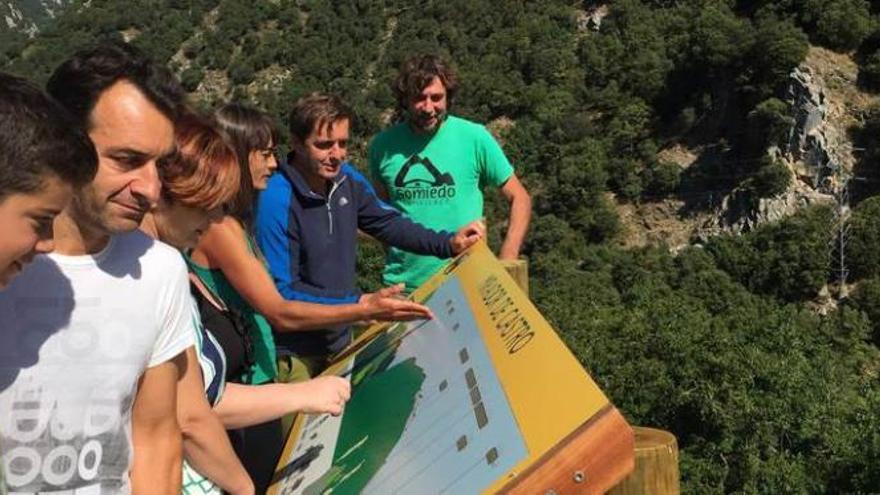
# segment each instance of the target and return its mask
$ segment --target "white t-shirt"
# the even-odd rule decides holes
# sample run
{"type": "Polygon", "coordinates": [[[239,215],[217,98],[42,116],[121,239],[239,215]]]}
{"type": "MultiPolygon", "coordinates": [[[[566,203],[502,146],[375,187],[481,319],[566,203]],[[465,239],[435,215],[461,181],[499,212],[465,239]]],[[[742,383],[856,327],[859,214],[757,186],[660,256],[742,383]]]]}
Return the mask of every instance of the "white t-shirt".
{"type": "Polygon", "coordinates": [[[195,343],[188,279],[184,262],[176,250],[138,231],[114,236],[102,252],[89,256],[41,255],[0,294],[0,442],[3,468],[10,494],[58,491],[79,495],[130,492],[129,472],[132,460],[131,412],[139,378],[146,368],[164,363],[195,343]]]}

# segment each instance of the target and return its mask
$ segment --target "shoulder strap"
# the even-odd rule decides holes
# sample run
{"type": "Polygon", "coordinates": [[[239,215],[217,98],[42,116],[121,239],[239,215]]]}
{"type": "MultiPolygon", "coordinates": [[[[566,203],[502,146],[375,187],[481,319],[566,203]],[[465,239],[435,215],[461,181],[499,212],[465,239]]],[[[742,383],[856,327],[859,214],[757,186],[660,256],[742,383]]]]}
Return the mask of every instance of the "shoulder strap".
{"type": "Polygon", "coordinates": [[[189,272],[189,276],[190,280],[195,286],[206,300],[213,306],[220,311],[224,312],[228,312],[228,308],[222,300],[207,287],[197,275],[192,272],[189,272]]]}

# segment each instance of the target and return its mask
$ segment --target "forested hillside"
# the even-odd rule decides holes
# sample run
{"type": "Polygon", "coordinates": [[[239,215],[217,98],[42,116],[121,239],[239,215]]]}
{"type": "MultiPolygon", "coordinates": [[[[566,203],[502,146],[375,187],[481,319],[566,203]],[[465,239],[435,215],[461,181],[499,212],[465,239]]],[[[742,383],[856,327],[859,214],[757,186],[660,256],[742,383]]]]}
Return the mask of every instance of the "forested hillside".
{"type": "MultiPolygon", "coordinates": [[[[534,219],[525,250],[530,262],[531,296],[631,423],[671,429],[682,448],[683,490],[688,493],[876,493],[880,488],[880,263],[880,205],[877,160],[880,156],[880,110],[874,92],[880,89],[880,10],[863,0],[625,0],[602,2],[483,0],[284,0],[255,2],[248,0],[93,0],[74,3],[34,38],[4,34],[0,41],[0,67],[44,82],[54,66],[71,52],[103,38],[123,38],[142,47],[173,68],[198,104],[207,107],[224,100],[246,100],[283,119],[295,97],[317,89],[337,92],[351,102],[358,113],[354,159],[362,167],[365,143],[394,117],[389,81],[404,56],[432,50],[452,57],[461,72],[463,90],[452,111],[490,125],[535,199],[534,219]],[[799,122],[791,97],[792,70],[808,60],[847,60],[853,68],[853,81],[828,77],[828,94],[858,95],[859,106],[840,104],[841,139],[851,162],[805,174],[796,153],[785,152],[799,122]],[[794,190],[810,187],[821,200],[805,202],[781,220],[753,222],[697,235],[686,229],[680,243],[658,234],[634,248],[625,238],[647,207],[664,213],[663,221],[678,226],[719,217],[735,203],[750,215],[794,190]],[[838,269],[831,261],[837,232],[845,231],[849,297],[837,297],[838,269]],[[853,210],[839,208],[834,198],[849,179],[853,210]]],[[[377,287],[381,254],[377,246],[365,246],[360,265],[364,288],[377,287]]],[[[504,228],[501,198],[489,195],[491,241],[497,246],[504,228]]]]}
{"type": "Polygon", "coordinates": [[[71,3],[71,0],[2,0],[0,4],[0,37],[5,33],[12,33],[16,35],[31,36],[39,32],[40,27],[50,22],[57,16],[61,14],[66,6],[71,3]]]}

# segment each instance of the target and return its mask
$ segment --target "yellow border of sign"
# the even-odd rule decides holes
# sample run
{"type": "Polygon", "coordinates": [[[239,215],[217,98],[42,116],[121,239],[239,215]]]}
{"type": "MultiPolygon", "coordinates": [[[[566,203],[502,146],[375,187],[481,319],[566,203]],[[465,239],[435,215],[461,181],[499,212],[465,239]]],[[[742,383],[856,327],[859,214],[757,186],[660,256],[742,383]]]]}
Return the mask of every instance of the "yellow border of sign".
{"type": "MultiPolygon", "coordinates": [[[[608,405],[609,401],[573,355],[485,244],[481,242],[457,258],[413,293],[412,299],[423,302],[452,272],[458,277],[507,397],[528,450],[528,456],[483,492],[493,494],[538,460],[555,445],[608,405]]],[[[339,354],[339,360],[325,372],[339,374],[345,366],[346,358],[375,336],[388,328],[388,323],[370,327],[352,346],[339,354]]],[[[299,417],[294,425],[289,438],[294,438],[301,428],[303,418],[299,417]]],[[[294,445],[289,439],[281,459],[287,459],[294,445]]],[[[277,493],[275,486],[268,493],[277,493]]]]}
{"type": "Polygon", "coordinates": [[[506,476],[492,484],[484,493],[494,493],[519,473],[534,463],[551,448],[609,404],[609,400],[584,370],[577,360],[488,248],[483,242],[469,251],[455,270],[477,322],[530,454],[506,476]]]}

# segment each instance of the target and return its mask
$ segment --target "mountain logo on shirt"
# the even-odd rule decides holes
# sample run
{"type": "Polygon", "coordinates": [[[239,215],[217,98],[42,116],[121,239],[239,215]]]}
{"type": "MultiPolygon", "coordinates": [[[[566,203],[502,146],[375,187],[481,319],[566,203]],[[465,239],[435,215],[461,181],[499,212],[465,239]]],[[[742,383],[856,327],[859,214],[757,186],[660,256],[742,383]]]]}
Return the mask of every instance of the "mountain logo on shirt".
{"type": "Polygon", "coordinates": [[[397,174],[394,181],[393,199],[406,202],[438,202],[455,196],[456,191],[455,182],[451,174],[447,173],[441,173],[433,163],[428,158],[417,155],[413,155],[406,161],[397,174]]]}

